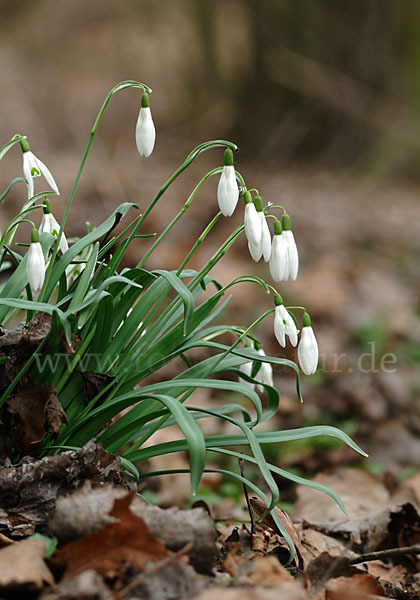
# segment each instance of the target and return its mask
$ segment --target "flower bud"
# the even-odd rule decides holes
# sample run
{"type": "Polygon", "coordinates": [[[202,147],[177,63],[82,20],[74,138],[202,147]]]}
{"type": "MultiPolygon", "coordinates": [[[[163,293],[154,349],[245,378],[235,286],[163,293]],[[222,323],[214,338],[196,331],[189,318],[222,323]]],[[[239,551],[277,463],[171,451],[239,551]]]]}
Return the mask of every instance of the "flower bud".
{"type": "Polygon", "coordinates": [[[141,106],[138,117],[135,134],[137,148],[140,156],[149,157],[151,154],[154,148],[156,136],[156,132],[149,105],[148,93],[144,92],[141,99],[141,106]]]}

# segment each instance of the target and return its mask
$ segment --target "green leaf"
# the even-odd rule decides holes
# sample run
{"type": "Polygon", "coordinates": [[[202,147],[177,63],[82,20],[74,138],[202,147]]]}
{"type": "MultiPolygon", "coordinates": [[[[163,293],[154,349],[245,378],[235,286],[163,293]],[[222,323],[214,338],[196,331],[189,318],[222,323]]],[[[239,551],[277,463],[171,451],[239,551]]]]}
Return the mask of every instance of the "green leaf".
{"type": "MultiPolygon", "coordinates": [[[[272,472],[285,478],[299,485],[304,485],[324,493],[333,499],[344,513],[348,516],[348,513],[344,505],[335,492],[328,487],[322,484],[301,477],[288,471],[267,463],[268,467],[272,472]]],[[[258,464],[256,459],[248,455],[234,451],[221,448],[208,448],[208,451],[220,453],[238,458],[243,459],[254,464],[258,464]]]]}
{"type": "MultiPolygon", "coordinates": [[[[255,434],[258,441],[261,445],[267,443],[272,444],[325,435],[339,439],[345,443],[354,450],[363,456],[368,456],[350,437],[339,429],[331,426],[314,426],[289,430],[273,432],[264,432],[255,434]]],[[[138,450],[124,453],[125,457],[134,462],[145,460],[151,457],[169,453],[183,451],[186,449],[183,440],[173,442],[169,442],[138,450]]],[[[232,435],[224,435],[206,436],[205,440],[207,448],[213,448],[229,446],[239,446],[247,443],[245,435],[230,434],[232,435]]]]}
{"type": "Polygon", "coordinates": [[[60,277],[69,265],[82,251],[86,247],[94,243],[105,235],[113,226],[117,217],[119,219],[125,216],[128,211],[133,207],[138,208],[137,204],[131,203],[123,203],[99,226],[72,245],[59,259],[52,270],[42,299],[44,300],[49,298],[55,289],[60,277]]]}
{"type": "Polygon", "coordinates": [[[37,540],[42,541],[46,549],[44,556],[46,558],[50,558],[54,553],[56,549],[57,545],[57,541],[58,541],[56,537],[50,538],[38,533],[36,533],[29,537],[29,539],[37,540]]]}
{"type": "Polygon", "coordinates": [[[154,270],[153,273],[161,276],[174,288],[181,298],[184,306],[183,334],[185,335],[189,328],[194,309],[194,298],[190,290],[185,285],[180,278],[176,276],[176,271],[171,272],[163,270],[154,270]]]}

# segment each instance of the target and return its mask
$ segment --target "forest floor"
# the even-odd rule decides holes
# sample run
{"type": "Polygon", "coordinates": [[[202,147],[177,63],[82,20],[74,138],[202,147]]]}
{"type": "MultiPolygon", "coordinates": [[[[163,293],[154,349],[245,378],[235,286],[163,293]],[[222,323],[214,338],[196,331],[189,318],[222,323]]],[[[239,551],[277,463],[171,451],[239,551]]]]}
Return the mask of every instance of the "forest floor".
{"type": "MultiPolygon", "coordinates": [[[[353,437],[370,456],[366,460],[339,443],[322,440],[293,442],[281,447],[269,444],[265,449],[273,463],[332,488],[344,502],[348,516],[319,491],[278,480],[281,494],[280,517],[296,542],[297,555],[290,565],[284,541],[271,522],[252,524],[242,488],[217,474],[205,476],[197,498],[190,499],[188,475],[154,478],[138,488],[144,498],[158,505],[152,507],[135,494],[135,482],[119,468],[118,460],[90,444],[81,450],[0,470],[0,597],[56,599],[141,599],[162,600],[193,597],[200,600],[293,599],[420,598],[420,372],[420,332],[419,189],[415,186],[358,181],[327,173],[296,170],[274,175],[250,169],[247,179],[260,184],[264,200],[286,204],[292,219],[302,264],[298,280],[279,289],[289,304],[306,305],[311,315],[321,352],[319,373],[303,382],[304,404],[300,404],[294,395],[294,380],[285,372],[275,372],[275,382],[282,398],[273,428],[284,429],[320,424],[337,426],[353,437]],[[45,542],[31,537],[36,531],[58,539],[58,549],[45,558],[45,542]]],[[[246,286],[235,291],[225,317],[246,323],[270,305],[257,289],[246,286]]],[[[266,266],[251,264],[244,241],[240,241],[216,269],[215,277],[225,282],[246,272],[266,276],[266,266]]],[[[189,248],[183,228],[172,236],[151,267],[174,266],[189,248]]],[[[191,234],[200,232],[212,211],[203,201],[191,209],[191,234]]],[[[281,355],[272,332],[272,322],[265,322],[259,332],[267,354],[281,355]]],[[[167,218],[163,203],[148,227],[159,230],[167,218]]],[[[153,443],[179,438],[179,432],[170,429],[157,433],[153,443]]],[[[221,395],[200,393],[193,401],[205,404],[222,401],[221,395]]],[[[140,473],[161,468],[164,456],[138,466],[140,473]]],[[[186,468],[187,456],[172,455],[171,468],[186,468]]],[[[219,225],[218,239],[233,228],[227,219],[219,225]]],[[[199,255],[195,267],[209,255],[211,247],[199,255]]],[[[258,472],[250,471],[247,476],[260,484],[258,472]]],[[[284,356],[294,359],[293,350],[284,356]]]]}

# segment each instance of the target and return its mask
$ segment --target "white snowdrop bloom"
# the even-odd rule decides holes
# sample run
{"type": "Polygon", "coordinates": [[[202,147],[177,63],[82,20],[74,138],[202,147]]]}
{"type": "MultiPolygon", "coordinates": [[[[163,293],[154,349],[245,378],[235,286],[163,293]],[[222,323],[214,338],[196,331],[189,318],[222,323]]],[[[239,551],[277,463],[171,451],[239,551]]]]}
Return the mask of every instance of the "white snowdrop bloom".
{"type": "Polygon", "coordinates": [[[271,276],[275,282],[286,281],[289,275],[289,269],[288,248],[286,240],[281,230],[281,226],[279,222],[275,220],[274,227],[274,235],[271,247],[271,252],[269,262],[269,268],[271,276]]]}
{"type": "Polygon", "coordinates": [[[155,128],[149,105],[148,93],[144,92],[141,101],[141,106],[138,117],[135,134],[137,148],[140,156],[149,157],[154,149],[156,134],[155,128]]]}
{"type": "Polygon", "coordinates": [[[256,263],[264,256],[265,263],[269,261],[271,253],[271,236],[265,215],[263,211],[262,200],[260,196],[255,196],[254,202],[258,218],[260,219],[262,235],[259,244],[253,244],[248,239],[248,246],[251,256],[256,263]]]}
{"type": "Polygon", "coordinates": [[[33,294],[38,295],[44,283],[46,267],[43,253],[41,245],[39,242],[39,234],[37,230],[33,228],[31,235],[31,242],[27,256],[26,269],[26,273],[33,294]]]}
{"type": "Polygon", "coordinates": [[[226,148],[224,155],[224,165],[218,185],[217,194],[218,203],[220,210],[224,216],[228,217],[232,215],[236,207],[239,197],[239,191],[236,179],[235,169],[233,165],[233,155],[232,150],[226,148]]]}
{"type": "Polygon", "coordinates": [[[20,143],[23,154],[23,169],[24,175],[27,181],[28,189],[28,200],[34,196],[34,178],[43,175],[51,188],[59,195],[59,191],[55,181],[51,173],[44,163],[33,154],[27,141],[23,139],[20,143]]]}
{"type": "Polygon", "coordinates": [[[68,289],[71,285],[83,271],[90,256],[93,248],[93,243],[83,249],[80,254],[76,256],[74,260],[83,261],[85,262],[70,263],[65,271],[66,275],[67,287],[68,289]]]}
{"type": "Polygon", "coordinates": [[[298,339],[298,332],[295,323],[293,319],[285,307],[280,296],[276,293],[275,300],[274,333],[279,344],[284,348],[286,345],[286,334],[294,348],[297,345],[298,339]]]}
{"type": "Polygon", "coordinates": [[[272,247],[271,235],[266,218],[264,212],[259,212],[258,214],[262,222],[262,236],[261,243],[262,255],[265,262],[269,261],[271,254],[271,245],[272,247]]]}
{"type": "MultiPolygon", "coordinates": [[[[239,370],[246,375],[250,377],[252,371],[253,363],[251,360],[250,362],[244,363],[239,366],[239,370]]],[[[248,387],[253,390],[255,389],[255,385],[253,383],[249,382],[244,379],[240,378],[240,382],[248,387]]]]}
{"type": "MultiPolygon", "coordinates": [[[[256,375],[256,379],[262,384],[273,386],[273,372],[272,367],[270,363],[262,362],[260,369],[256,375]]],[[[262,385],[257,385],[257,390],[262,394],[265,390],[262,385]]],[[[262,356],[266,356],[264,351],[261,347],[257,352],[262,356]]]]}
{"type": "Polygon", "coordinates": [[[304,312],[303,321],[303,325],[301,335],[301,337],[298,348],[298,358],[301,369],[307,375],[315,374],[317,367],[319,354],[318,345],[311,324],[310,318],[308,314],[304,312]]]}
{"type": "Polygon", "coordinates": [[[289,215],[284,214],[282,218],[283,236],[285,237],[287,245],[288,263],[288,273],[292,280],[296,280],[298,272],[299,264],[299,260],[297,247],[295,242],[293,233],[291,230],[291,223],[289,215]]]}
{"type": "MultiPolygon", "coordinates": [[[[48,233],[57,237],[60,229],[60,225],[52,214],[51,209],[50,203],[46,198],[44,201],[44,212],[39,229],[39,233],[48,233]]],[[[66,237],[63,231],[62,233],[59,245],[62,253],[65,253],[68,249],[68,245],[66,237]]]]}
{"type": "Polygon", "coordinates": [[[255,245],[259,245],[261,241],[262,233],[262,224],[257,212],[250,193],[249,191],[246,191],[244,195],[245,208],[244,221],[246,237],[247,237],[249,243],[255,245]]]}

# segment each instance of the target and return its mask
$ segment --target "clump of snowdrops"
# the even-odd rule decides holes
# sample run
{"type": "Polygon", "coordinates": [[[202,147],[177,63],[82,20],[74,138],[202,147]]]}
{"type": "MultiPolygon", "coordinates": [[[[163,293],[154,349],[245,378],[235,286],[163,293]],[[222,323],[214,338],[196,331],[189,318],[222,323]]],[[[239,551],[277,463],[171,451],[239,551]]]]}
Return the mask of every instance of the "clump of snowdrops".
{"type": "MultiPolygon", "coordinates": [[[[29,325],[38,314],[48,315],[49,328],[30,357],[8,385],[2,387],[1,405],[5,411],[11,397],[25,381],[53,389],[66,415],[60,428],[34,445],[33,454],[44,455],[82,446],[93,438],[110,451],[121,455],[124,466],[136,474],[134,463],[156,456],[188,450],[192,493],[196,493],[203,472],[221,472],[247,485],[264,501],[293,552],[293,543],[273,510],[280,497],[274,474],[323,491],[345,509],[333,491],[267,462],[262,449],[265,443],[280,443],[320,435],[334,436],[363,453],[346,434],[328,425],[284,431],[259,431],[258,425],[275,417],[280,396],[273,382],[273,367],[288,367],[296,377],[297,396],[300,400],[300,370],[308,376],[317,370],[318,348],[307,309],[287,306],[274,286],[260,277],[246,273],[223,287],[211,275],[212,269],[236,241],[246,238],[251,260],[268,262],[267,278],[277,284],[298,277],[298,251],[292,231],[291,218],[283,206],[263,202],[258,190],[249,189],[234,165],[235,143],[217,139],[197,146],[167,180],[146,208],[130,203],[120,204],[104,222],[90,229],[85,236],[68,244],[64,231],[84,166],[106,107],[115,93],[132,87],[141,89],[141,104],[134,136],[141,161],[152,155],[156,135],[149,102],[150,87],[135,81],[125,81],[115,86],[106,97],[91,130],[88,143],[65,208],[61,224],[53,217],[55,204],[62,201],[54,176],[33,152],[25,135],[16,135],[0,150],[0,161],[11,148],[23,151],[23,176],[13,180],[0,198],[2,202],[16,183],[25,182],[28,196],[17,216],[9,223],[0,238],[1,266],[12,260],[15,269],[0,291],[0,317],[3,328],[18,315],[29,325]],[[214,176],[219,178],[214,217],[195,241],[177,270],[147,269],[147,260],[185,213],[205,183],[214,176]],[[205,151],[215,150],[216,167],[202,177],[186,199],[183,207],[159,235],[151,236],[143,227],[151,211],[174,181],[205,151]],[[273,298],[271,307],[248,325],[220,324],[219,316],[229,301],[228,291],[243,282],[252,282],[273,298]],[[232,232],[199,272],[188,267],[189,261],[220,219],[232,218],[232,232]],[[257,464],[265,484],[263,490],[238,471],[206,467],[207,453],[219,453],[257,464]],[[258,338],[258,324],[274,315],[274,334],[281,347],[298,346],[298,364],[285,358],[266,355],[258,338]],[[204,408],[186,402],[198,387],[224,391],[228,403],[204,408]],[[139,237],[147,238],[148,248],[134,268],[121,268],[128,246],[139,237]],[[146,378],[181,356],[184,367],[174,378],[153,383],[142,383],[146,378]],[[152,445],[146,443],[156,431],[176,423],[184,435],[182,440],[152,445]],[[29,220],[32,230],[29,247],[23,257],[11,245],[17,228],[29,220]],[[204,435],[199,425],[202,418],[215,417],[229,424],[229,434],[204,435]],[[86,394],[85,376],[97,374],[95,393],[86,394]],[[38,176],[43,176],[48,190],[34,193],[38,176]],[[206,357],[195,358],[195,350],[206,348],[206,357]],[[117,236],[115,229],[120,221],[125,226],[117,236]]],[[[1,356],[3,366],[10,357],[1,356]]]]}

